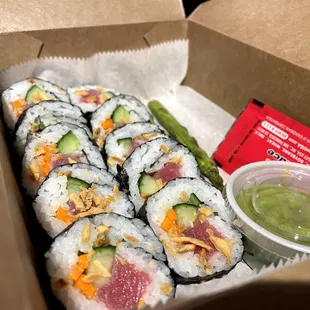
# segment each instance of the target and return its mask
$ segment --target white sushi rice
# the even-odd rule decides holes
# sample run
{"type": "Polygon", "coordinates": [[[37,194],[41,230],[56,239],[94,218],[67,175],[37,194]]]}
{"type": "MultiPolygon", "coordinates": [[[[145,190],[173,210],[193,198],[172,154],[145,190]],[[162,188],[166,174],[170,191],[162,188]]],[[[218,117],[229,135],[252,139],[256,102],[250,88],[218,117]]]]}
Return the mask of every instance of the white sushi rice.
{"type": "MultiPolygon", "coordinates": [[[[129,138],[133,139],[138,136],[144,134],[155,133],[154,137],[150,138],[149,142],[150,141],[156,138],[165,136],[161,131],[158,126],[147,123],[136,123],[132,124],[129,124],[115,130],[107,136],[104,147],[106,152],[107,158],[114,156],[120,158],[123,162],[126,159],[124,146],[118,143],[118,140],[121,139],[129,138]]],[[[117,165],[112,165],[108,163],[108,167],[110,172],[117,175],[117,165]]]]}
{"type": "Polygon", "coordinates": [[[14,112],[12,107],[10,103],[21,99],[25,99],[28,91],[32,86],[36,85],[43,90],[54,100],[59,100],[65,102],[69,102],[69,98],[67,92],[63,89],[57,85],[51,83],[40,79],[35,78],[21,81],[14,84],[7,89],[3,92],[1,98],[3,111],[4,115],[4,119],[7,125],[10,130],[14,130],[15,125],[18,119],[18,118],[14,112]]]}
{"type": "Polygon", "coordinates": [[[178,157],[182,157],[181,166],[181,175],[184,177],[188,177],[199,178],[200,172],[198,165],[194,157],[187,148],[168,138],[158,138],[144,144],[137,148],[125,162],[123,166],[129,178],[129,185],[130,199],[134,202],[137,213],[140,209],[145,201],[140,195],[138,182],[140,177],[143,172],[154,172],[163,167],[165,163],[174,158],[178,157]],[[166,154],[163,150],[163,146],[168,148],[169,150],[166,154]]]}
{"type": "Polygon", "coordinates": [[[106,168],[101,155],[98,149],[92,142],[86,132],[82,128],[75,125],[66,123],[61,123],[63,124],[58,124],[49,126],[39,133],[32,134],[27,143],[22,163],[22,183],[27,192],[30,196],[34,197],[40,185],[40,182],[34,180],[30,175],[29,171],[29,167],[36,155],[35,149],[39,146],[48,145],[56,145],[59,140],[66,134],[70,131],[78,138],[80,142],[79,149],[74,153],[81,154],[82,162],[91,164],[99,168],[106,168]]]}
{"type": "Polygon", "coordinates": [[[163,247],[155,235],[151,228],[139,219],[135,218],[131,220],[126,218],[115,215],[100,214],[96,216],[92,219],[93,223],[97,226],[103,224],[107,226],[111,226],[110,233],[108,236],[112,243],[110,244],[116,244],[118,239],[124,238],[127,242],[131,243],[133,247],[142,248],[147,252],[152,254],[156,259],[164,261],[166,257],[163,253],[163,247]],[[124,237],[124,234],[130,235],[140,241],[137,243],[133,243],[129,240],[124,237]]]}
{"type": "Polygon", "coordinates": [[[115,185],[119,185],[113,175],[108,172],[104,169],[100,169],[94,166],[88,164],[80,163],[76,163],[69,165],[65,165],[54,168],[50,173],[48,177],[50,178],[55,177],[61,172],[70,172],[71,177],[78,178],[88,183],[97,183],[101,185],[108,185],[112,186],[115,185]]]}
{"type": "MultiPolygon", "coordinates": [[[[209,185],[200,179],[181,178],[170,182],[161,190],[149,198],[146,207],[147,218],[151,226],[155,233],[161,241],[166,241],[171,242],[167,233],[160,227],[165,218],[166,214],[173,206],[184,202],[181,198],[181,193],[184,192],[189,196],[194,193],[200,201],[207,206],[217,211],[220,216],[208,216],[208,222],[218,230],[226,239],[235,241],[232,247],[232,263],[228,264],[223,254],[217,252],[207,261],[213,266],[212,270],[212,274],[225,270],[229,270],[241,259],[243,251],[242,238],[241,234],[232,228],[227,222],[223,221],[220,217],[227,219],[225,208],[224,201],[219,191],[209,185]]],[[[193,252],[179,253],[175,257],[166,248],[166,253],[169,266],[173,269],[180,275],[185,278],[194,277],[205,277],[206,273],[199,261],[199,255],[193,252]]]]}
{"type": "Polygon", "coordinates": [[[71,103],[79,107],[83,112],[84,113],[94,112],[101,104],[91,103],[93,102],[81,103],[80,100],[81,96],[77,94],[76,95],[76,91],[87,90],[85,91],[94,90],[98,91],[103,95],[106,93],[114,94],[115,95],[119,95],[119,93],[115,92],[115,90],[107,88],[104,88],[100,85],[82,85],[76,87],[68,88],[67,90],[70,100],[71,103]]]}
{"type": "Polygon", "coordinates": [[[93,113],[91,117],[91,125],[93,133],[97,128],[101,128],[101,123],[106,120],[110,118],[115,110],[118,106],[122,106],[129,112],[132,123],[139,122],[148,122],[150,119],[150,117],[146,106],[133,96],[125,95],[118,95],[120,96],[115,96],[105,102],[105,104],[101,106],[96,110],[93,113]]]}
{"type": "MultiPolygon", "coordinates": [[[[144,238],[144,243],[153,243],[156,238],[154,235],[144,234],[137,230],[130,220],[113,214],[96,216],[92,218],[85,218],[78,221],[64,233],[56,238],[53,243],[50,250],[46,255],[47,261],[47,269],[50,276],[53,289],[55,294],[68,310],[91,310],[108,309],[103,303],[88,299],[72,286],[72,282],[67,279],[78,259],[78,252],[87,253],[92,247],[97,236],[96,226],[105,225],[111,228],[107,236],[111,240],[110,244],[115,246],[114,240],[127,233],[144,238]],[[90,240],[86,243],[82,243],[82,231],[87,223],[90,223],[90,240]],[[57,288],[54,284],[58,279],[63,279],[68,283],[64,288],[57,288]]],[[[134,264],[138,270],[146,271],[152,277],[152,282],[148,287],[142,298],[147,305],[153,306],[159,302],[165,303],[174,293],[173,283],[170,276],[170,271],[164,264],[153,259],[151,255],[140,248],[135,244],[127,240],[117,244],[116,253],[124,259],[130,264],[134,264]],[[168,294],[161,294],[160,287],[161,284],[170,284],[172,289],[168,294]]],[[[148,232],[152,232],[150,228],[148,232]]]]}
{"type": "Polygon", "coordinates": [[[21,117],[16,125],[15,140],[14,145],[19,155],[22,156],[24,152],[24,150],[27,140],[27,136],[31,130],[31,125],[37,121],[35,120],[39,117],[41,122],[46,126],[53,125],[61,122],[65,122],[75,124],[83,128],[87,132],[90,137],[92,136],[89,129],[86,127],[87,122],[79,108],[67,103],[59,101],[43,101],[27,109],[21,117]]]}

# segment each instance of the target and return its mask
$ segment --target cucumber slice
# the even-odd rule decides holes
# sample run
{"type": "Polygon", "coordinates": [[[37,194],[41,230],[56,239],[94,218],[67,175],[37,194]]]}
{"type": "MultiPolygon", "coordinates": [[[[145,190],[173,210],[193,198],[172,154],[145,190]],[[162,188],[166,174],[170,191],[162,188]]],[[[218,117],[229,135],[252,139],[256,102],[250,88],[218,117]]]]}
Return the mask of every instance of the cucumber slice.
{"type": "Polygon", "coordinates": [[[60,139],[57,144],[57,148],[61,154],[70,154],[78,150],[80,145],[80,141],[79,140],[74,134],[72,131],[70,131],[60,139]]]}
{"type": "Polygon", "coordinates": [[[67,189],[70,197],[71,192],[72,193],[80,193],[82,189],[88,189],[90,186],[91,185],[86,182],[77,178],[69,177],[67,179],[67,189]]]}
{"type": "Polygon", "coordinates": [[[34,123],[38,125],[38,129],[41,130],[42,130],[46,127],[45,125],[41,120],[40,116],[39,116],[35,118],[34,123]]]}
{"type": "MultiPolygon", "coordinates": [[[[113,246],[109,245],[110,246],[106,246],[95,248],[94,247],[95,254],[91,261],[90,260],[89,265],[87,270],[87,274],[90,273],[96,274],[98,271],[98,265],[97,267],[98,261],[99,261],[102,266],[111,274],[112,274],[112,269],[115,256],[116,248],[117,247],[113,246]]],[[[95,286],[99,287],[104,285],[108,283],[110,278],[111,277],[101,277],[101,278],[95,281],[94,282],[95,286]]]]}
{"type": "Polygon", "coordinates": [[[185,228],[189,228],[192,227],[197,218],[198,214],[198,206],[190,204],[178,204],[173,207],[173,208],[177,215],[177,224],[185,228]]]}
{"type": "Polygon", "coordinates": [[[112,92],[104,92],[103,94],[109,99],[114,96],[116,95],[112,92]]]}
{"type": "Polygon", "coordinates": [[[196,205],[194,206],[198,206],[203,203],[198,199],[196,195],[192,193],[190,196],[190,198],[187,203],[187,204],[196,205]]]}
{"type": "Polygon", "coordinates": [[[119,124],[130,123],[131,121],[129,112],[122,106],[118,106],[114,111],[112,117],[113,123],[119,124]]]}
{"type": "Polygon", "coordinates": [[[41,101],[54,99],[47,95],[47,93],[36,85],[33,85],[28,91],[25,98],[26,102],[37,103],[41,101]]]}
{"type": "Polygon", "coordinates": [[[106,246],[96,247],[92,249],[96,252],[95,256],[100,255],[114,255],[116,250],[116,247],[111,245],[107,245],[109,246],[106,246]]]}
{"type": "Polygon", "coordinates": [[[120,139],[117,141],[118,145],[122,145],[124,149],[126,155],[127,154],[130,152],[132,144],[132,139],[130,138],[122,138],[124,139],[120,139]]]}
{"type": "Polygon", "coordinates": [[[158,191],[158,186],[155,179],[152,177],[144,173],[139,177],[138,184],[140,194],[141,196],[145,196],[147,197],[153,194],[158,191]]]}
{"type": "Polygon", "coordinates": [[[45,125],[42,121],[40,121],[39,126],[39,130],[41,130],[45,129],[46,126],[45,125]]]}

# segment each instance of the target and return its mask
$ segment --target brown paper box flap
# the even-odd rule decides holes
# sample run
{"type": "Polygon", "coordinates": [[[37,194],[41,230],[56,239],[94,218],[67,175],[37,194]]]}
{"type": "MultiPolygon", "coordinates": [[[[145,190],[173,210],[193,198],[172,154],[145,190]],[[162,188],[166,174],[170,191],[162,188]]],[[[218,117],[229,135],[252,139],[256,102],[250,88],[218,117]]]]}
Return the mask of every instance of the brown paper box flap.
{"type": "Polygon", "coordinates": [[[156,310],[177,310],[182,309],[186,310],[225,309],[236,309],[240,310],[257,309],[288,309],[298,309],[308,301],[308,294],[310,287],[310,260],[305,262],[268,274],[262,278],[237,288],[233,288],[224,292],[207,297],[201,296],[193,298],[186,296],[189,298],[181,298],[169,301],[165,306],[157,307],[156,310]]]}
{"type": "Polygon", "coordinates": [[[136,49],[143,48],[169,40],[184,39],[187,37],[187,20],[181,20],[177,21],[173,21],[154,23],[145,23],[122,25],[101,26],[57,29],[21,32],[0,35],[0,64],[0,68],[5,68],[22,62],[40,57],[56,56],[67,57],[87,57],[97,52],[136,49]]]}
{"type": "Polygon", "coordinates": [[[39,56],[43,44],[41,41],[22,33],[15,33],[8,35],[6,34],[0,35],[0,68],[10,66],[21,62],[25,62],[39,56]]]}
{"type": "Polygon", "coordinates": [[[144,38],[150,46],[153,45],[158,44],[164,41],[167,41],[179,39],[186,39],[187,37],[187,21],[185,20],[179,20],[181,21],[167,22],[157,23],[149,32],[144,35],[144,38]]]}
{"type": "MultiPolygon", "coordinates": [[[[308,68],[302,67],[268,53],[259,48],[252,46],[230,36],[213,29],[197,23],[197,15],[206,23],[207,17],[200,16],[200,9],[207,8],[206,4],[194,13],[195,21],[189,20],[188,29],[188,35],[190,40],[189,63],[187,75],[184,84],[193,88],[233,115],[237,117],[252,96],[300,122],[310,127],[310,107],[309,103],[310,97],[310,72],[308,68]]],[[[219,10],[217,20],[225,20],[225,14],[222,15],[219,10]]],[[[243,31],[251,32],[252,28],[243,31]]]]}
{"type": "Polygon", "coordinates": [[[292,1],[274,0],[270,1],[252,0],[232,0],[228,1],[222,0],[213,0],[203,4],[191,15],[189,19],[204,26],[233,38],[295,64],[310,69],[310,57],[309,50],[310,38],[309,34],[310,24],[310,2],[307,0],[292,1]]]}
{"type": "Polygon", "coordinates": [[[47,309],[44,300],[35,272],[32,249],[24,221],[23,203],[11,167],[9,155],[3,136],[3,127],[0,123],[0,158],[1,162],[0,169],[0,199],[1,203],[0,214],[1,235],[0,242],[1,253],[0,264],[0,273],[1,309],[20,309],[43,310],[47,309]]]}
{"type": "Polygon", "coordinates": [[[150,31],[153,27],[155,23],[144,23],[140,24],[119,25],[107,26],[85,27],[78,28],[60,29],[36,31],[25,33],[29,36],[43,42],[43,46],[39,57],[53,56],[70,57],[86,57],[101,51],[113,51],[123,49],[136,49],[146,47],[147,45],[144,39],[144,34],[150,31]]]}
{"type": "Polygon", "coordinates": [[[49,1],[41,0],[31,0],[27,1],[19,0],[9,0],[1,5],[0,32],[10,32],[47,29],[81,27],[104,25],[123,24],[149,22],[184,19],[184,12],[182,2],[178,0],[112,0],[73,0],[59,1],[53,0],[49,1]]]}
{"type": "Polygon", "coordinates": [[[267,275],[260,281],[266,281],[271,282],[278,281],[282,281],[286,282],[289,281],[301,283],[305,283],[309,285],[310,285],[310,262],[309,260],[298,264],[284,269],[267,275]]]}
{"type": "Polygon", "coordinates": [[[74,28],[54,29],[13,33],[0,35],[0,55],[4,56],[0,58],[0,68],[6,68],[12,65],[21,63],[25,61],[35,59],[39,57],[57,56],[66,57],[86,57],[101,51],[111,51],[123,49],[136,49],[149,46],[144,38],[145,34],[152,30],[154,23],[142,23],[140,24],[131,24],[124,27],[123,25],[103,26],[74,28]]]}

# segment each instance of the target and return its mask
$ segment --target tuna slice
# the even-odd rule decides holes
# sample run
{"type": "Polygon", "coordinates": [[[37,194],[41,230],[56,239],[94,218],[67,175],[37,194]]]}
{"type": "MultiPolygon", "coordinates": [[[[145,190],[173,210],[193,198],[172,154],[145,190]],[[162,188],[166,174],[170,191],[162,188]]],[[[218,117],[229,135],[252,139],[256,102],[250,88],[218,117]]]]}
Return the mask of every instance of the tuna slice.
{"type": "Polygon", "coordinates": [[[151,175],[156,179],[160,179],[165,183],[180,177],[182,177],[181,172],[181,164],[179,163],[168,162],[159,170],[153,174],[151,175]]]}
{"type": "Polygon", "coordinates": [[[87,90],[88,94],[86,96],[82,96],[80,99],[80,103],[92,103],[99,104],[100,102],[100,92],[97,90],[87,90]]]}
{"type": "Polygon", "coordinates": [[[136,148],[145,143],[149,141],[148,140],[141,138],[137,139],[136,137],[135,139],[133,139],[129,152],[127,155],[127,156],[131,155],[131,154],[136,148]]]}
{"type": "MultiPolygon", "coordinates": [[[[216,237],[221,238],[225,238],[222,234],[217,231],[216,228],[211,225],[210,225],[208,221],[201,223],[200,220],[196,220],[193,227],[185,230],[183,233],[184,236],[194,238],[202,241],[211,247],[212,247],[212,251],[207,252],[207,258],[212,256],[212,255],[216,250],[214,246],[209,239],[209,235],[206,231],[207,229],[211,229],[216,237]]],[[[195,253],[199,253],[201,249],[201,247],[196,246],[195,251],[195,253]]]]}
{"type": "Polygon", "coordinates": [[[79,162],[83,162],[88,163],[88,162],[85,156],[71,155],[62,155],[61,157],[55,160],[53,160],[52,165],[52,169],[53,169],[59,166],[70,164],[69,159],[69,158],[74,161],[79,162]]]}
{"type": "Polygon", "coordinates": [[[97,297],[99,301],[103,302],[110,310],[125,310],[129,309],[136,308],[138,303],[140,299],[146,291],[147,287],[151,282],[151,278],[146,272],[140,271],[136,269],[135,265],[131,264],[124,264],[120,263],[116,258],[114,261],[112,272],[112,276],[108,284],[98,289],[97,293],[97,297]]]}

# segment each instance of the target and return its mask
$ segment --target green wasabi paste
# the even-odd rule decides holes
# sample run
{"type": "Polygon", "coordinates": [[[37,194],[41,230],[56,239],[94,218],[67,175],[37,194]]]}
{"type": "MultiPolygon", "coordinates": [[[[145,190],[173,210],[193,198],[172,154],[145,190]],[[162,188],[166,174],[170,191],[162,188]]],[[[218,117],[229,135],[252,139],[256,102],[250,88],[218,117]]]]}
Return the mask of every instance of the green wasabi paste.
{"type": "Polygon", "coordinates": [[[260,184],[241,191],[236,199],[239,206],[244,212],[249,217],[258,224],[267,230],[281,237],[294,242],[306,245],[310,245],[310,196],[308,193],[291,188],[278,185],[266,184],[260,184]]]}

